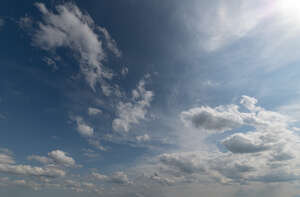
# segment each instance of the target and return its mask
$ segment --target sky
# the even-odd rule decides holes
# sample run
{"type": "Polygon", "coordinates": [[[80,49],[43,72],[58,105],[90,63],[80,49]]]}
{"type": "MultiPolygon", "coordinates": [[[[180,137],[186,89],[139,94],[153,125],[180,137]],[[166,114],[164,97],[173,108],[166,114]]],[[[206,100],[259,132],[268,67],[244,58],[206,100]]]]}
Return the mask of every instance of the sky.
{"type": "Polygon", "coordinates": [[[0,192],[0,196],[25,197],[82,197],[241,197],[299,197],[300,191],[300,92],[299,65],[300,3],[296,0],[188,0],[184,1],[176,0],[51,0],[45,1],[28,0],[24,1],[10,0],[0,2],[0,192]]]}

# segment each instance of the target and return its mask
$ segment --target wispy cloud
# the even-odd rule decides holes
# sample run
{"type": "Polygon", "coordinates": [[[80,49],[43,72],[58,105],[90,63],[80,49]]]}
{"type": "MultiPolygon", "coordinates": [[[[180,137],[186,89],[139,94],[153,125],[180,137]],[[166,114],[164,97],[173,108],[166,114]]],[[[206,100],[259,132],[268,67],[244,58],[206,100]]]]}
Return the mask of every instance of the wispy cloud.
{"type": "MultiPolygon", "coordinates": [[[[89,15],[82,13],[76,5],[69,3],[56,6],[56,12],[53,12],[47,9],[45,5],[41,3],[35,4],[42,14],[43,18],[43,22],[39,22],[39,29],[34,33],[33,40],[34,45],[45,50],[50,50],[54,51],[58,48],[63,47],[70,49],[74,52],[74,56],[79,62],[81,72],[92,89],[96,92],[96,85],[99,81],[102,89],[107,93],[107,89],[109,89],[109,85],[105,81],[105,79],[110,79],[113,75],[103,64],[106,57],[106,53],[103,48],[102,43],[95,31],[97,26],[89,15]]],[[[105,35],[105,38],[108,44],[108,48],[118,55],[121,53],[117,48],[115,42],[104,28],[99,27],[105,35]]]]}

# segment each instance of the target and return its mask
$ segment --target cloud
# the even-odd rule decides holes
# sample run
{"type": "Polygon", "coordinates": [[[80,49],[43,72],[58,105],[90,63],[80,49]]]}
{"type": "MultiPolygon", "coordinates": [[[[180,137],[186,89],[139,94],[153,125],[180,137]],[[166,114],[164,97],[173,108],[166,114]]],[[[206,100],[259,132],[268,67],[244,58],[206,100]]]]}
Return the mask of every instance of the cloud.
{"type": "Polygon", "coordinates": [[[33,26],[34,22],[32,18],[27,16],[23,16],[25,17],[21,17],[18,22],[20,28],[24,29],[25,30],[31,30],[33,26]]]}
{"type": "Polygon", "coordinates": [[[187,111],[183,111],[180,116],[182,121],[187,125],[191,125],[195,127],[195,128],[207,130],[217,132],[222,132],[226,130],[230,130],[239,127],[243,124],[243,119],[238,111],[238,106],[232,105],[228,105],[230,106],[220,106],[215,108],[207,107],[199,107],[190,109],[187,111]]]}
{"type": "Polygon", "coordinates": [[[40,167],[34,167],[27,165],[18,165],[4,164],[0,163],[0,172],[13,174],[16,175],[33,176],[40,177],[44,177],[55,178],[65,176],[65,172],[63,170],[55,168],[47,167],[44,168],[40,167]]]}
{"type": "Polygon", "coordinates": [[[131,184],[131,182],[129,180],[127,175],[123,172],[119,171],[120,172],[116,172],[109,176],[94,172],[93,171],[91,175],[98,180],[112,183],[116,184],[125,185],[131,184]]]}
{"type": "Polygon", "coordinates": [[[15,161],[13,157],[13,153],[9,150],[4,148],[0,148],[0,164],[15,164],[15,161]]]}
{"type": "Polygon", "coordinates": [[[162,177],[157,174],[159,173],[156,173],[150,177],[151,179],[161,184],[166,185],[171,185],[175,183],[176,182],[172,179],[166,177],[162,177]]]}
{"type": "Polygon", "coordinates": [[[65,152],[61,150],[54,150],[48,153],[48,157],[46,156],[32,155],[27,157],[28,160],[34,160],[46,165],[54,166],[58,167],[60,166],[71,167],[75,167],[76,165],[75,160],[71,157],[65,152]]]}
{"type": "Polygon", "coordinates": [[[75,165],[75,160],[71,157],[67,156],[67,153],[60,150],[55,150],[48,153],[48,155],[49,157],[54,160],[55,163],[61,164],[65,166],[72,167],[76,166],[75,165]]]}
{"type": "Polygon", "coordinates": [[[229,150],[234,153],[253,153],[257,152],[264,151],[270,148],[270,144],[269,146],[263,139],[262,136],[259,136],[255,135],[256,133],[252,134],[254,135],[248,134],[239,133],[231,136],[222,141],[223,145],[229,150]]]}
{"type": "Polygon", "coordinates": [[[147,113],[147,109],[150,105],[151,102],[154,95],[154,93],[145,89],[145,80],[141,80],[139,83],[137,88],[132,91],[132,102],[119,102],[118,106],[117,107],[116,114],[118,114],[118,117],[113,120],[112,125],[113,129],[116,131],[123,131],[128,132],[133,124],[138,124],[141,120],[145,119],[146,113],[147,113]]]}
{"type": "Polygon", "coordinates": [[[109,179],[108,176],[98,173],[94,172],[93,171],[91,175],[98,180],[103,181],[105,181],[109,179]]]}
{"type": "Polygon", "coordinates": [[[79,116],[75,118],[76,123],[77,125],[77,129],[78,133],[84,137],[92,137],[94,134],[94,129],[88,125],[83,121],[82,117],[79,117],[79,116]]]}
{"type": "Polygon", "coordinates": [[[161,165],[156,165],[159,172],[159,177],[166,178],[176,182],[173,184],[187,182],[197,183],[206,182],[217,182],[223,184],[247,184],[253,182],[261,182],[265,183],[278,182],[289,182],[299,180],[300,176],[300,159],[297,155],[297,151],[300,147],[299,143],[300,139],[296,130],[288,125],[293,122],[290,118],[277,112],[266,110],[264,108],[257,106],[257,99],[247,96],[242,96],[240,104],[244,106],[248,111],[244,112],[239,111],[239,106],[235,105],[219,106],[215,108],[207,107],[194,108],[181,114],[181,118],[188,126],[192,125],[197,128],[213,131],[228,131],[235,132],[219,142],[225,146],[220,150],[209,147],[207,151],[201,151],[197,150],[185,152],[183,151],[162,154],[157,158],[161,165]],[[239,132],[237,125],[250,127],[249,132],[243,128],[239,132]],[[180,180],[173,177],[182,177],[180,180]]]}
{"type": "Polygon", "coordinates": [[[139,142],[146,142],[150,140],[150,136],[147,134],[140,136],[136,136],[136,140],[139,142]]]}
{"type": "Polygon", "coordinates": [[[166,165],[167,165],[180,171],[184,173],[190,174],[193,173],[201,171],[205,170],[204,169],[198,157],[198,155],[194,154],[179,154],[176,153],[172,154],[164,154],[160,156],[159,157],[159,161],[166,165]]]}
{"type": "Polygon", "coordinates": [[[98,150],[105,151],[108,149],[101,145],[101,144],[99,140],[91,138],[89,138],[88,141],[88,143],[98,149],[98,150]]]}
{"type": "MultiPolygon", "coordinates": [[[[102,151],[106,151],[106,148],[102,146],[99,140],[95,135],[94,128],[85,123],[82,117],[78,116],[76,117],[71,117],[72,120],[75,120],[77,127],[78,128],[76,128],[79,134],[86,139],[89,144],[102,151]]],[[[92,110],[88,110],[88,113],[91,112],[90,115],[96,113],[96,110],[99,114],[98,109],[94,108],[92,110]]]]}
{"type": "Polygon", "coordinates": [[[53,161],[49,158],[44,156],[32,155],[30,156],[28,156],[27,159],[30,160],[34,160],[39,162],[43,164],[48,164],[52,162],[53,161]]]}
{"type": "Polygon", "coordinates": [[[270,10],[268,7],[267,9],[268,3],[263,4],[259,1],[255,1],[247,2],[249,1],[229,2],[225,3],[221,1],[203,2],[194,1],[193,7],[182,6],[184,19],[184,26],[193,37],[193,41],[196,43],[206,51],[211,52],[218,50],[244,37],[254,29],[268,16],[270,10]]]}
{"type": "Polygon", "coordinates": [[[189,110],[181,112],[180,116],[182,121],[187,126],[192,126],[196,128],[213,132],[223,132],[227,130],[231,130],[240,127],[244,125],[252,126],[258,128],[285,128],[291,120],[290,118],[277,112],[269,111],[255,105],[257,101],[255,98],[247,96],[242,96],[240,103],[250,111],[248,112],[243,112],[239,111],[239,106],[234,104],[230,105],[223,105],[212,108],[207,106],[203,106],[189,109],[189,110]]]}
{"type": "MultiPolygon", "coordinates": [[[[76,5],[69,3],[56,6],[56,12],[53,12],[47,9],[43,3],[36,3],[36,7],[41,11],[44,20],[38,24],[40,28],[34,33],[33,40],[34,45],[45,50],[54,50],[61,47],[67,48],[73,51],[79,62],[81,72],[92,89],[95,91],[96,82],[101,82],[101,88],[107,92],[109,86],[104,80],[112,78],[112,74],[108,69],[103,66],[103,61],[105,60],[106,54],[102,46],[102,42],[94,31],[96,27],[95,23],[89,15],[82,13],[76,5]]],[[[109,35],[105,29],[105,36],[107,40],[109,48],[115,52],[119,52],[113,39],[109,35]]],[[[103,27],[101,31],[104,31],[103,27]]]]}
{"type": "Polygon", "coordinates": [[[81,182],[69,179],[64,181],[63,186],[74,191],[79,192],[84,192],[86,191],[88,192],[95,191],[93,192],[98,191],[98,190],[96,185],[90,182],[85,182],[79,181],[81,182]]]}
{"type": "Polygon", "coordinates": [[[113,52],[114,55],[118,57],[121,57],[122,53],[118,48],[117,45],[116,41],[113,39],[112,39],[110,35],[106,29],[102,27],[98,27],[98,30],[104,35],[106,43],[107,43],[107,46],[110,51],[113,52]]]}
{"type": "Polygon", "coordinates": [[[127,185],[131,183],[128,178],[126,174],[125,173],[120,171],[121,172],[115,172],[112,176],[111,174],[110,181],[113,183],[118,184],[127,185]]]}
{"type": "Polygon", "coordinates": [[[93,116],[99,114],[103,113],[101,112],[103,111],[97,108],[89,107],[88,110],[88,115],[93,116]]]}
{"type": "Polygon", "coordinates": [[[11,155],[7,155],[7,154],[0,153],[0,163],[3,164],[14,164],[15,162],[12,156],[11,155]]]}

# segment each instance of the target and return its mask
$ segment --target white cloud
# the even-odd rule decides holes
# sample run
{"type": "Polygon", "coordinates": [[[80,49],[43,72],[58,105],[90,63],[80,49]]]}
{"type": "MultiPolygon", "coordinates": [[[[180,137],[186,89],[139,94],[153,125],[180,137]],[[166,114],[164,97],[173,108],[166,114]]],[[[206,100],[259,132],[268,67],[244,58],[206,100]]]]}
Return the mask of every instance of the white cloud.
{"type": "Polygon", "coordinates": [[[74,191],[79,192],[88,192],[95,191],[93,192],[97,191],[97,186],[95,184],[88,182],[77,181],[68,179],[64,181],[63,186],[74,191]]]}
{"type": "Polygon", "coordinates": [[[48,155],[49,157],[55,161],[53,162],[60,164],[70,167],[74,167],[76,164],[75,165],[75,161],[72,157],[68,156],[67,157],[67,153],[60,150],[55,150],[48,153],[48,155]]]}
{"type": "Polygon", "coordinates": [[[27,159],[31,161],[34,160],[39,162],[45,165],[59,167],[63,166],[66,167],[75,167],[76,165],[75,160],[71,157],[65,152],[60,150],[54,150],[48,153],[48,157],[46,156],[32,155],[27,157],[27,159]]]}
{"type": "Polygon", "coordinates": [[[145,119],[146,114],[147,112],[147,108],[149,107],[153,97],[153,92],[145,89],[145,80],[141,80],[139,83],[137,88],[132,91],[132,102],[119,102],[116,113],[119,116],[113,120],[112,125],[113,129],[116,131],[123,131],[128,132],[133,124],[138,124],[141,120],[145,119]]]}
{"type": "Polygon", "coordinates": [[[151,179],[161,184],[167,185],[171,185],[175,183],[175,181],[173,179],[165,177],[159,176],[158,173],[156,173],[150,177],[151,179]]]}
{"type": "Polygon", "coordinates": [[[275,182],[288,182],[300,179],[300,157],[297,156],[297,151],[300,147],[300,138],[296,132],[288,126],[292,122],[290,118],[277,112],[265,110],[264,108],[257,106],[257,99],[246,96],[243,96],[240,103],[245,106],[248,110],[247,112],[240,112],[237,105],[219,106],[215,108],[205,107],[194,108],[184,113],[182,120],[200,129],[207,129],[213,131],[229,131],[237,128],[236,125],[243,126],[251,126],[251,131],[237,131],[221,141],[227,151],[212,150],[202,151],[197,150],[188,152],[181,151],[172,153],[166,153],[159,156],[158,161],[164,166],[156,165],[160,172],[160,177],[169,179],[177,182],[204,182],[235,183],[243,184],[253,182],[262,182],[266,183],[275,182]],[[174,177],[183,177],[180,179],[174,179],[174,177]]]}
{"type": "Polygon", "coordinates": [[[256,111],[256,109],[259,110],[260,108],[256,106],[257,102],[258,102],[256,98],[251,97],[244,95],[243,95],[241,99],[240,104],[244,105],[245,107],[251,111],[256,111]]]}
{"type": "Polygon", "coordinates": [[[123,172],[119,171],[120,172],[116,172],[109,176],[94,172],[93,171],[91,175],[98,180],[112,183],[116,184],[125,185],[131,184],[131,182],[129,180],[127,175],[123,172]]]}
{"type": "Polygon", "coordinates": [[[0,164],[14,164],[15,163],[14,159],[11,155],[3,154],[5,153],[0,153],[0,164]]]}
{"type": "Polygon", "coordinates": [[[128,177],[125,173],[120,171],[121,172],[115,172],[112,176],[111,174],[110,181],[113,183],[117,184],[121,184],[126,185],[131,183],[128,178],[128,177]]]}
{"type": "Polygon", "coordinates": [[[88,110],[88,114],[91,116],[98,115],[96,114],[101,114],[102,112],[103,111],[97,108],[89,107],[88,110]]]}
{"type": "Polygon", "coordinates": [[[150,140],[150,136],[147,134],[140,136],[136,136],[136,140],[139,142],[146,142],[150,140]]]}
{"type": "MultiPolygon", "coordinates": [[[[95,91],[96,82],[100,82],[102,89],[108,89],[108,84],[105,83],[105,79],[109,79],[112,77],[112,73],[102,65],[106,55],[103,48],[101,40],[99,40],[98,36],[94,31],[96,25],[90,16],[82,13],[76,5],[68,3],[62,5],[56,6],[56,12],[53,12],[47,9],[44,4],[40,3],[35,4],[43,15],[43,22],[39,22],[39,28],[34,35],[33,40],[35,45],[45,50],[54,50],[61,47],[69,48],[74,52],[80,63],[80,69],[86,80],[92,89],[95,91]]],[[[119,52],[113,39],[111,39],[107,31],[106,32],[105,36],[108,40],[108,48],[115,52],[119,52]]]]}
{"type": "MultiPolygon", "coordinates": [[[[90,126],[86,123],[84,121],[82,117],[78,116],[76,117],[71,117],[71,119],[72,119],[76,122],[77,128],[76,128],[79,134],[86,139],[89,144],[102,151],[106,151],[106,149],[105,147],[101,145],[100,141],[95,135],[94,128],[90,126]]],[[[96,112],[101,113],[95,108],[89,108],[88,113],[91,115],[95,115],[96,112]]]]}
{"type": "Polygon", "coordinates": [[[118,49],[116,41],[113,39],[112,39],[110,35],[106,29],[102,27],[98,27],[98,30],[103,33],[103,34],[105,38],[105,40],[107,44],[108,49],[112,51],[110,52],[113,52],[117,57],[121,57],[122,53],[119,49],[118,49]]]}
{"type": "Polygon", "coordinates": [[[98,180],[103,181],[104,181],[108,180],[108,176],[98,173],[94,172],[93,171],[91,175],[98,180]]]}
{"type": "Polygon", "coordinates": [[[92,137],[94,134],[94,129],[88,125],[83,121],[82,117],[78,117],[80,116],[76,117],[75,119],[77,126],[77,131],[80,132],[78,133],[84,137],[92,137]]]}
{"type": "Polygon", "coordinates": [[[34,160],[39,162],[43,164],[48,164],[52,162],[53,161],[49,158],[44,156],[32,155],[30,156],[28,156],[27,159],[30,160],[34,160]]]}
{"type": "Polygon", "coordinates": [[[15,162],[14,158],[13,157],[13,153],[8,149],[4,148],[0,148],[0,164],[14,164],[15,162]]]}
{"type": "Polygon", "coordinates": [[[193,40],[198,42],[203,49],[209,52],[218,50],[236,41],[245,36],[259,25],[269,14],[270,8],[267,8],[267,3],[264,4],[259,1],[252,1],[226,2],[220,1],[202,2],[194,1],[194,7],[189,7],[185,10],[183,10],[184,22],[186,27],[193,36],[193,40]]]}
{"type": "Polygon", "coordinates": [[[20,165],[16,164],[15,160],[12,155],[12,152],[7,149],[1,149],[0,156],[0,172],[4,173],[8,173],[16,175],[30,176],[43,177],[47,177],[54,178],[58,177],[65,176],[65,172],[62,170],[55,167],[35,167],[28,165],[20,165]]]}
{"type": "Polygon", "coordinates": [[[242,96],[240,103],[247,108],[251,112],[240,112],[238,105],[223,105],[212,108],[207,106],[203,106],[189,109],[189,110],[181,112],[180,116],[182,121],[184,122],[187,127],[191,125],[196,128],[213,132],[223,132],[227,130],[231,130],[246,125],[252,126],[258,128],[285,128],[291,120],[290,118],[281,114],[277,112],[269,111],[255,105],[257,101],[256,99],[248,96],[242,96]]]}
{"type": "Polygon", "coordinates": [[[266,142],[263,137],[268,137],[266,136],[259,136],[255,134],[257,133],[247,134],[239,133],[231,136],[222,141],[223,145],[229,150],[234,153],[253,153],[257,152],[264,151],[270,148],[271,144],[272,143],[266,143],[266,142]]]}
{"type": "Polygon", "coordinates": [[[98,150],[105,151],[108,149],[106,148],[105,147],[101,145],[100,141],[96,139],[89,138],[88,141],[88,143],[98,149],[98,150]]]}
{"type": "Polygon", "coordinates": [[[190,109],[187,111],[182,112],[180,116],[182,121],[187,125],[191,125],[190,124],[196,128],[201,129],[217,132],[221,132],[226,130],[230,130],[234,128],[240,127],[243,123],[243,119],[238,111],[238,106],[232,105],[228,105],[230,106],[219,106],[215,108],[207,107],[199,107],[190,109]]]}
{"type": "Polygon", "coordinates": [[[34,167],[27,165],[18,165],[4,164],[0,164],[0,172],[9,173],[17,175],[33,176],[42,177],[56,178],[57,177],[65,176],[65,172],[63,170],[55,168],[45,167],[47,168],[38,167],[34,167]]]}

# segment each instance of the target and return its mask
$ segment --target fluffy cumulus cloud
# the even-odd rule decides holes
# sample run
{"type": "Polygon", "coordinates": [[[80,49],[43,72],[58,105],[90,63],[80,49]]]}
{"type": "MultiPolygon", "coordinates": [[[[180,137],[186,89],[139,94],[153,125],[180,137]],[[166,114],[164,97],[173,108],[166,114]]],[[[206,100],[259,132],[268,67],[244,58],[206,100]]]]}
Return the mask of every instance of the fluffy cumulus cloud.
{"type": "Polygon", "coordinates": [[[52,165],[70,167],[75,167],[76,165],[76,161],[65,152],[61,150],[54,150],[50,152],[49,151],[48,156],[31,155],[26,158],[31,161],[36,161],[43,164],[48,165],[52,165]]]}
{"type": "MultiPolygon", "coordinates": [[[[76,125],[76,129],[79,134],[84,138],[86,139],[89,144],[102,151],[106,151],[106,148],[101,145],[100,141],[96,136],[94,130],[94,128],[86,123],[83,119],[82,117],[78,116],[74,117],[71,117],[71,120],[75,121],[76,125]]],[[[96,108],[88,108],[88,114],[91,116],[93,116],[97,114],[102,113],[102,111],[96,108]]]]}
{"type": "Polygon", "coordinates": [[[223,145],[230,151],[234,153],[251,153],[263,151],[269,148],[271,146],[265,143],[265,142],[261,136],[255,136],[247,134],[239,133],[226,138],[223,142],[223,145]]]}
{"type": "Polygon", "coordinates": [[[58,177],[65,176],[65,172],[63,170],[55,168],[48,167],[44,168],[40,167],[35,167],[27,165],[14,165],[0,164],[0,172],[8,173],[16,175],[34,176],[41,177],[45,177],[54,178],[58,177]]]}
{"type": "Polygon", "coordinates": [[[154,94],[153,92],[145,89],[145,80],[141,80],[139,83],[137,88],[132,91],[132,97],[131,102],[119,102],[116,113],[118,117],[113,120],[112,125],[113,129],[116,131],[123,131],[128,132],[133,124],[137,124],[142,120],[146,118],[147,110],[153,98],[154,94]]]}
{"type": "Polygon", "coordinates": [[[109,176],[101,174],[101,173],[94,172],[93,171],[91,175],[96,179],[102,181],[117,184],[123,185],[127,185],[131,183],[131,182],[128,177],[124,172],[120,171],[118,172],[116,172],[109,176]]]}
{"type": "Polygon", "coordinates": [[[243,120],[238,111],[238,106],[232,105],[228,105],[230,106],[219,106],[215,108],[207,107],[203,107],[193,108],[187,111],[182,112],[181,115],[181,119],[186,125],[190,124],[196,128],[201,129],[218,132],[219,131],[223,131],[228,130],[239,127],[243,124],[243,120]]]}
{"type": "Polygon", "coordinates": [[[68,154],[63,151],[59,150],[55,150],[48,153],[49,157],[55,161],[56,163],[61,164],[67,166],[75,166],[75,160],[71,157],[67,155],[68,154]]]}
{"type": "Polygon", "coordinates": [[[94,134],[94,129],[90,126],[86,124],[83,120],[83,118],[78,116],[78,117],[75,118],[75,119],[77,125],[77,129],[78,133],[84,137],[92,137],[94,134]]]}
{"type": "Polygon", "coordinates": [[[215,151],[197,151],[166,153],[158,157],[158,161],[164,166],[159,168],[160,172],[160,177],[177,182],[199,182],[216,181],[220,183],[233,183],[243,184],[253,182],[262,182],[266,183],[275,182],[287,182],[299,180],[300,176],[299,170],[300,159],[295,152],[300,148],[299,144],[300,138],[293,127],[292,130],[288,125],[292,122],[290,118],[276,112],[267,110],[256,105],[258,101],[254,98],[247,96],[243,96],[240,103],[249,111],[245,112],[239,111],[239,106],[235,105],[223,106],[219,106],[215,108],[205,107],[194,108],[184,112],[181,115],[182,121],[186,123],[188,127],[192,126],[200,130],[204,129],[215,133],[215,131],[223,132],[235,129],[236,133],[235,132],[219,142],[224,146],[222,151],[216,149],[215,151]],[[252,129],[248,131],[241,130],[240,132],[236,129],[243,126],[247,126],[252,129]]]}
{"type": "MultiPolygon", "coordinates": [[[[33,41],[35,45],[45,50],[54,50],[61,47],[67,48],[73,51],[79,62],[81,72],[92,89],[95,91],[97,81],[101,83],[101,87],[106,94],[111,87],[104,81],[112,77],[112,73],[108,69],[103,66],[103,61],[105,60],[106,54],[103,48],[102,43],[95,31],[97,27],[90,16],[82,13],[76,5],[69,3],[56,6],[56,12],[47,9],[45,5],[41,3],[35,4],[42,14],[43,18],[43,21],[38,23],[39,29],[34,33],[33,41]]],[[[122,53],[117,49],[115,41],[111,38],[106,29],[99,27],[108,43],[108,48],[114,52],[118,57],[122,53]]]]}
{"type": "Polygon", "coordinates": [[[1,153],[0,160],[0,172],[10,174],[22,176],[26,176],[45,177],[53,178],[65,176],[65,172],[61,169],[58,168],[54,166],[39,167],[35,166],[25,165],[16,164],[12,155],[1,153]]]}

